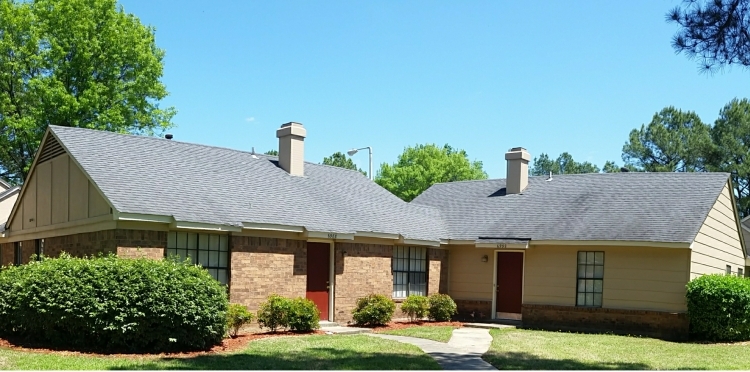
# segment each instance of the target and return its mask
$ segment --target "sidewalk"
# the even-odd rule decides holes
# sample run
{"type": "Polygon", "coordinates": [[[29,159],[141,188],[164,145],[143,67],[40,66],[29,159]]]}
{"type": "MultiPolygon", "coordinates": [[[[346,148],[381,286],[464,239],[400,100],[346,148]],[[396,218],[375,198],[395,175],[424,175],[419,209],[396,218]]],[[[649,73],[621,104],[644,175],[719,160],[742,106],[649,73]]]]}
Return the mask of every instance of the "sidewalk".
{"type": "Polygon", "coordinates": [[[474,328],[460,328],[454,330],[451,338],[448,343],[444,343],[425,339],[392,335],[369,333],[367,335],[396,341],[411,344],[419,347],[426,353],[435,359],[444,370],[496,370],[493,366],[481,359],[481,357],[488,349],[492,341],[492,338],[487,329],[474,328]]]}

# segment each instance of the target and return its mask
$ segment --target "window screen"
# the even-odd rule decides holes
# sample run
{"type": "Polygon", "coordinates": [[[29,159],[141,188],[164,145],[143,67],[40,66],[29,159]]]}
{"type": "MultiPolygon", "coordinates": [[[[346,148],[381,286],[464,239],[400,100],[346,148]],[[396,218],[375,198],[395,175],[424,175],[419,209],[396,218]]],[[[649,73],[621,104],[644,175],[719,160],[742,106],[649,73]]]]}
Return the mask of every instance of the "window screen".
{"type": "Polygon", "coordinates": [[[200,265],[208,270],[213,277],[223,284],[228,284],[228,258],[229,254],[228,243],[228,236],[224,235],[210,234],[204,234],[181,232],[168,232],[167,255],[177,255],[182,259],[189,258],[192,263],[200,265]]]}
{"type": "Polygon", "coordinates": [[[590,252],[578,251],[578,257],[577,280],[577,293],[576,306],[602,307],[603,282],[604,252],[590,252]]]}
{"type": "Polygon", "coordinates": [[[392,264],[393,280],[393,298],[404,298],[410,295],[426,295],[427,291],[427,259],[426,254],[428,250],[424,247],[415,247],[395,246],[393,252],[392,264]]]}

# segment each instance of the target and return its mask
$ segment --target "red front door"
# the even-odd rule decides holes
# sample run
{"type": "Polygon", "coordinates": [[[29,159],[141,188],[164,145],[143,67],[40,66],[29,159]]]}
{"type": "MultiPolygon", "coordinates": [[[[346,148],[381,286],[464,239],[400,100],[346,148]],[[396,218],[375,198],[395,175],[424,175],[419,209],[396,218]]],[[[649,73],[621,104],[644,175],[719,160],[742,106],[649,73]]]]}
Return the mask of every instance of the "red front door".
{"type": "Polygon", "coordinates": [[[521,314],[523,275],[523,252],[497,252],[497,269],[496,278],[497,282],[496,291],[496,312],[521,314]]]}
{"type": "Polygon", "coordinates": [[[328,320],[329,298],[330,251],[330,244],[326,243],[313,243],[307,242],[307,279],[306,298],[312,300],[316,305],[320,312],[320,320],[328,320]]]}

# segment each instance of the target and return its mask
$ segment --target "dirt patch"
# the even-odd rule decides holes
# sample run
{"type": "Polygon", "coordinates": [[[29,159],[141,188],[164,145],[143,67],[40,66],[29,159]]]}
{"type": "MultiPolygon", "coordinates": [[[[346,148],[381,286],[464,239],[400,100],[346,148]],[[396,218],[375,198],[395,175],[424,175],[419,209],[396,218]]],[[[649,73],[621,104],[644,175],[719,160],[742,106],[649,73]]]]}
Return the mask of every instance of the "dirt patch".
{"type": "Polygon", "coordinates": [[[243,332],[235,338],[225,338],[222,343],[213,347],[209,350],[203,350],[187,352],[167,353],[112,353],[108,354],[93,352],[65,350],[34,346],[14,342],[4,339],[0,339],[0,347],[17,351],[53,354],[67,356],[87,356],[121,358],[141,358],[145,357],[162,358],[187,358],[204,355],[208,355],[232,352],[241,350],[245,348],[249,342],[260,339],[276,337],[304,336],[315,334],[325,334],[325,332],[318,330],[306,333],[300,333],[288,331],[280,331],[276,332],[264,331],[255,330],[248,332],[243,332]]]}
{"type": "Polygon", "coordinates": [[[456,321],[437,322],[429,321],[418,321],[414,322],[408,321],[393,321],[383,326],[367,326],[349,325],[350,327],[371,328],[374,332],[378,332],[402,329],[407,328],[421,326],[451,326],[455,328],[459,328],[463,327],[464,323],[456,321]]]}

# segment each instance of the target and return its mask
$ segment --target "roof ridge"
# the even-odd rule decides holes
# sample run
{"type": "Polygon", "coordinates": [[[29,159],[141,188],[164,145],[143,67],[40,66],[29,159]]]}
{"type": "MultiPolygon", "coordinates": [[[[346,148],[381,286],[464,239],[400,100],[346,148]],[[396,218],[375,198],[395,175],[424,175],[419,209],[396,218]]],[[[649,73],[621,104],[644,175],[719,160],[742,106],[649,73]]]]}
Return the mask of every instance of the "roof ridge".
{"type": "MultiPolygon", "coordinates": [[[[206,148],[218,149],[231,151],[268,158],[272,159],[278,159],[278,156],[259,153],[252,151],[243,150],[221,146],[209,145],[184,141],[174,140],[170,140],[160,137],[150,136],[128,133],[121,133],[87,128],[59,126],[55,125],[49,125],[54,131],[56,127],[65,130],[77,130],[95,132],[107,135],[112,135],[143,139],[169,141],[169,143],[174,143],[195,146],[206,148]]],[[[315,165],[333,167],[335,168],[358,172],[358,171],[340,167],[317,163],[305,160],[304,162],[308,164],[315,165]]]]}

